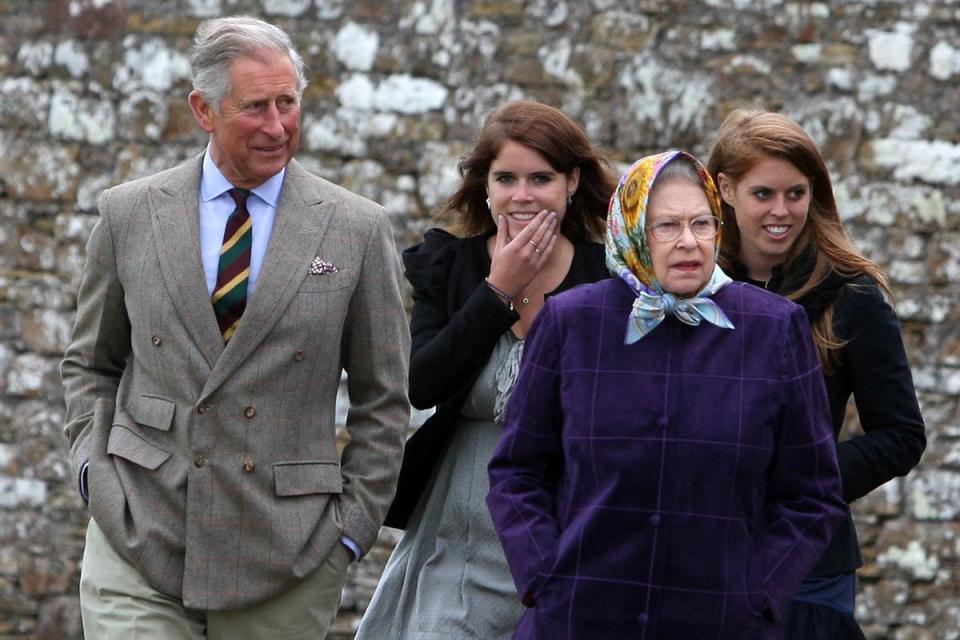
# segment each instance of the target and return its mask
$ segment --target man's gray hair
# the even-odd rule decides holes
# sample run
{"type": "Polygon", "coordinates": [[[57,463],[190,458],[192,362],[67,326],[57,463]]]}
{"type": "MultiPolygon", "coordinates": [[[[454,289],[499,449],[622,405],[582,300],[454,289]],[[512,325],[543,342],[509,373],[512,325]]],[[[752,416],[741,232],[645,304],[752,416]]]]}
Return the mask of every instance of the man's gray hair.
{"type": "Polygon", "coordinates": [[[282,29],[259,19],[247,16],[234,16],[213,19],[202,22],[197,30],[190,58],[193,88],[200,93],[215,112],[219,112],[222,100],[230,93],[229,66],[235,60],[244,56],[264,60],[264,52],[275,52],[288,55],[298,76],[297,96],[301,96],[307,84],[304,72],[303,59],[293,47],[290,37],[282,29]]]}

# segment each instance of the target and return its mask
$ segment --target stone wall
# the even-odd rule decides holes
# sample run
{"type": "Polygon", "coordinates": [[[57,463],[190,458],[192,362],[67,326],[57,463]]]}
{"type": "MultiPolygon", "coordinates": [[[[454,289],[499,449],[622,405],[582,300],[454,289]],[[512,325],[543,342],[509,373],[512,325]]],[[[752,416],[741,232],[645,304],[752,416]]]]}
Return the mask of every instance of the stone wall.
{"type": "MultiPolygon", "coordinates": [[[[960,639],[960,539],[960,336],[957,331],[960,269],[960,133],[960,4],[954,0],[880,1],[708,0],[0,0],[0,638],[80,638],[77,587],[86,513],[68,469],[61,429],[64,410],[56,366],[69,337],[85,239],[96,218],[95,198],[104,187],[167,167],[198,152],[204,144],[186,106],[190,37],[202,18],[235,12],[265,16],[291,32],[309,67],[300,158],[314,171],[385,204],[401,246],[417,239],[455,179],[455,164],[482,115],[505,99],[526,96],[556,105],[578,120],[620,167],[643,153],[678,145],[705,156],[713,130],[732,107],[754,104],[784,111],[799,120],[821,145],[834,173],[843,215],[858,245],[890,274],[928,430],[930,444],[921,464],[908,478],[895,480],[855,505],[867,559],[860,576],[858,614],[872,639],[960,639]]],[[[354,570],[338,629],[344,639],[368,600],[393,537],[385,530],[383,546],[354,570]]]]}

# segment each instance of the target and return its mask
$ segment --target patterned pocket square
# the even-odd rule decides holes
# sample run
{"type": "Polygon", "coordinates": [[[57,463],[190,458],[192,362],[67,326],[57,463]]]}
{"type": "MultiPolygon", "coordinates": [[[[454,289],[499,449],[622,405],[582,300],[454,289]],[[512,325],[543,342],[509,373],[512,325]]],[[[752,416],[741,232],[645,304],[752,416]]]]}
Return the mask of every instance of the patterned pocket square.
{"type": "Polygon", "coordinates": [[[310,275],[319,275],[336,273],[339,271],[336,266],[317,257],[311,263],[308,273],[310,275]]]}

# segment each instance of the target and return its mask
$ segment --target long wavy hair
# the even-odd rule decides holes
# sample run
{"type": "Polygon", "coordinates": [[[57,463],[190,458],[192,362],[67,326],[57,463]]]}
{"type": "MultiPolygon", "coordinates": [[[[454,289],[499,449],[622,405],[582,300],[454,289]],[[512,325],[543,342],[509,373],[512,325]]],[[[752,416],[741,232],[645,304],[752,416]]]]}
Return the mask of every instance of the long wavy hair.
{"type": "MultiPolygon", "coordinates": [[[[886,278],[875,263],[866,258],[856,249],[840,219],[829,173],[817,146],[806,132],[795,122],[782,114],[760,110],[738,110],[730,113],[722,124],[712,147],[707,167],[715,182],[721,172],[735,185],[760,161],[767,158],[779,159],[790,163],[809,180],[812,193],[806,225],[788,253],[784,267],[784,280],[790,280],[791,270],[797,268],[796,258],[810,249],[813,256],[813,268],[806,280],[786,297],[796,301],[817,287],[832,272],[846,278],[868,275],[892,298],[886,278]]],[[[839,349],[845,343],[836,336],[833,326],[833,304],[811,325],[823,371],[832,373],[839,361],[839,349]]],[[[724,232],[719,260],[722,268],[730,270],[740,254],[740,235],[734,208],[723,201],[724,232]]]]}
{"type": "Polygon", "coordinates": [[[528,100],[517,100],[505,103],[488,116],[477,136],[474,148],[462,157],[457,166],[462,182],[445,203],[437,217],[453,219],[455,232],[466,236],[479,234],[492,230],[495,226],[486,201],[486,185],[490,167],[506,142],[513,141],[533,149],[543,156],[554,170],[569,177],[575,167],[580,169],[579,183],[562,221],[561,233],[572,241],[587,239],[602,240],[608,204],[615,187],[615,182],[606,159],[590,142],[581,128],[562,112],[550,106],[528,100]]]}

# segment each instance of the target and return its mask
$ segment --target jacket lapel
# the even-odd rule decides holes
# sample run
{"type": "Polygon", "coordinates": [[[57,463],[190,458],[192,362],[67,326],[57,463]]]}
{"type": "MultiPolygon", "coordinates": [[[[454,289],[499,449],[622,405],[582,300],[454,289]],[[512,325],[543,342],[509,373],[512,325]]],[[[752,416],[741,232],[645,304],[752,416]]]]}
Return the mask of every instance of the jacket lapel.
{"type": "Polygon", "coordinates": [[[151,206],[153,230],[158,241],[157,248],[162,276],[169,293],[173,308],[197,345],[211,369],[218,360],[224,347],[208,293],[200,255],[198,194],[202,155],[173,170],[168,180],[156,188],[147,191],[151,206]]]}
{"type": "Polygon", "coordinates": [[[316,187],[317,181],[293,159],[288,166],[270,240],[255,290],[249,299],[243,316],[235,333],[225,347],[201,394],[202,398],[212,394],[259,345],[281,317],[299,289],[319,248],[331,219],[335,203],[316,187]]]}

